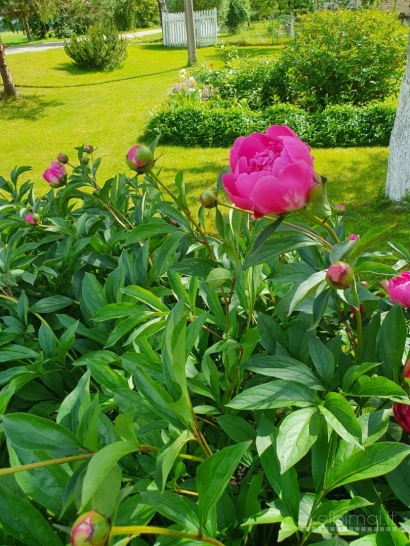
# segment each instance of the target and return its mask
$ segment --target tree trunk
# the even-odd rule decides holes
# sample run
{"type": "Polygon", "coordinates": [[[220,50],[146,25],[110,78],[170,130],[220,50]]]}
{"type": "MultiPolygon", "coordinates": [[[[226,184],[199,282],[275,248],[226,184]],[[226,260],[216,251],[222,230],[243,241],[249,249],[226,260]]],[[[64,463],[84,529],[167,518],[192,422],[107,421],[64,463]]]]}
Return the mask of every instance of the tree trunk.
{"type": "Polygon", "coordinates": [[[196,48],[195,25],[194,18],[193,5],[192,0],[184,0],[185,18],[187,38],[188,60],[188,65],[191,66],[195,65],[197,61],[196,52],[196,48]]]}
{"type": "Polygon", "coordinates": [[[29,26],[27,17],[24,15],[22,18],[22,19],[24,26],[25,32],[28,42],[32,42],[32,38],[30,28],[29,26]]]}
{"type": "Polygon", "coordinates": [[[12,78],[7,65],[5,50],[4,45],[0,37],[0,74],[3,82],[4,90],[4,95],[16,98],[17,96],[17,92],[13,83],[12,78]]]}
{"type": "Polygon", "coordinates": [[[410,193],[410,33],[407,54],[407,63],[401,86],[397,111],[393,129],[391,134],[386,186],[386,194],[392,201],[397,202],[405,198],[407,193],[410,193]]]}

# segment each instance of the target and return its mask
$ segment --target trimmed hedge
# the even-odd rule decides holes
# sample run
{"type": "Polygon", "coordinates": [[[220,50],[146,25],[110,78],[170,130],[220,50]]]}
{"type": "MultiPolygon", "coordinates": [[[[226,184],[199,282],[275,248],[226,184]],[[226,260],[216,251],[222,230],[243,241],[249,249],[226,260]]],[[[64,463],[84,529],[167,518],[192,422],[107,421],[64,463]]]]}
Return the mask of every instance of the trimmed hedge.
{"type": "Polygon", "coordinates": [[[255,132],[263,132],[271,124],[285,124],[292,128],[303,140],[315,147],[337,147],[382,146],[388,145],[395,117],[396,108],[391,105],[375,103],[362,107],[348,105],[328,106],[322,112],[311,114],[295,106],[281,104],[272,106],[262,111],[254,111],[247,107],[235,106],[230,108],[212,107],[205,103],[184,106],[177,106],[157,111],[147,123],[145,137],[150,140],[160,134],[162,144],[190,147],[230,147],[235,138],[255,132]]]}

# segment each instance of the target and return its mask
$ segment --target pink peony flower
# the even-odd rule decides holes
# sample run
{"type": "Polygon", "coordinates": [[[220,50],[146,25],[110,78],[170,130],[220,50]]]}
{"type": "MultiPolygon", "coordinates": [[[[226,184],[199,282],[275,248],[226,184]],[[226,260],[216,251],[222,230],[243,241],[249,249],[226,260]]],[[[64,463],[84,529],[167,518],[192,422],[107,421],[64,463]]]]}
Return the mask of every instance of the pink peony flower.
{"type": "Polygon", "coordinates": [[[359,235],[355,234],[351,234],[348,238],[349,241],[358,241],[360,237],[359,235]]]}
{"type": "MultiPolygon", "coordinates": [[[[395,403],[393,406],[393,411],[397,422],[406,432],[410,433],[410,406],[405,404],[395,403]]],[[[410,376],[410,360],[408,360],[404,367],[403,376],[409,378],[410,376]]]]}
{"type": "Polygon", "coordinates": [[[410,272],[403,272],[400,276],[390,279],[388,286],[388,292],[393,303],[398,303],[402,307],[410,307],[410,272]]]}
{"type": "Polygon", "coordinates": [[[326,279],[332,288],[340,289],[344,289],[348,287],[351,283],[353,279],[354,275],[352,267],[348,264],[341,261],[339,261],[332,264],[327,270],[326,279]]]}
{"type": "Polygon", "coordinates": [[[103,515],[96,511],[90,511],[80,516],[73,524],[70,535],[70,542],[72,546],[105,546],[108,542],[110,531],[110,525],[107,519],[103,515]]]}
{"type": "Polygon", "coordinates": [[[39,214],[35,213],[28,213],[25,218],[25,222],[32,225],[36,225],[39,224],[40,220],[41,219],[39,214]]]}
{"type": "Polygon", "coordinates": [[[136,145],[129,150],[126,156],[126,160],[127,164],[130,169],[135,171],[139,174],[145,173],[151,170],[155,162],[154,157],[152,151],[148,147],[140,145],[136,145]]]}
{"type": "Polygon", "coordinates": [[[266,214],[284,214],[302,208],[306,205],[310,190],[315,186],[313,160],[310,151],[310,147],[306,144],[290,129],[286,126],[274,126],[268,128],[265,134],[254,133],[247,137],[240,137],[236,139],[230,153],[230,164],[231,172],[222,176],[223,183],[228,196],[237,207],[254,211],[255,218],[266,214]]]}
{"type": "Polygon", "coordinates": [[[51,187],[56,188],[60,187],[66,184],[67,180],[67,176],[65,167],[58,162],[55,161],[50,163],[50,168],[46,170],[43,174],[43,178],[48,182],[51,187]]]}

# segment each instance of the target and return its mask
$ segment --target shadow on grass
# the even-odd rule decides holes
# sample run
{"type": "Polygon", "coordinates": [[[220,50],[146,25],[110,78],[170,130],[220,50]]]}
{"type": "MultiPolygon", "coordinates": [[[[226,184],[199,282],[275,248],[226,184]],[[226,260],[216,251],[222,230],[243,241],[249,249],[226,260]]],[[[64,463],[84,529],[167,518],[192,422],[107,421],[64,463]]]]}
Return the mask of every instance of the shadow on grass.
{"type": "Polygon", "coordinates": [[[59,106],[63,103],[55,100],[51,100],[41,96],[35,95],[25,95],[24,97],[20,97],[14,100],[6,99],[0,99],[0,120],[22,120],[35,121],[44,115],[45,111],[50,108],[59,106]]]}
{"type": "MultiPolygon", "coordinates": [[[[59,85],[19,85],[18,88],[41,89],[48,89],[71,88],[85,87],[96,86],[143,78],[159,75],[172,72],[176,72],[179,68],[172,68],[172,69],[151,73],[140,74],[138,75],[102,81],[69,85],[71,84],[59,85]]],[[[78,72],[71,71],[72,64],[68,63],[64,63],[53,69],[72,73],[74,75],[82,75],[98,73],[100,71],[92,70],[86,71],[77,68],[78,72]]]]}

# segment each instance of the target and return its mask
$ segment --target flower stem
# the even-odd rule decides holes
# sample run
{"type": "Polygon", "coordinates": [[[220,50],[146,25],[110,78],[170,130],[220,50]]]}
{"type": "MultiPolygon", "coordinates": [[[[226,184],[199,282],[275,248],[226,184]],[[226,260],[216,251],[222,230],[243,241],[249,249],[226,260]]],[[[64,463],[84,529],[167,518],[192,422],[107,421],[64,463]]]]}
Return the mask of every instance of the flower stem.
{"type": "Polygon", "coordinates": [[[356,327],[357,337],[357,339],[355,351],[355,365],[360,365],[361,360],[362,346],[363,331],[362,322],[362,317],[360,309],[360,305],[358,310],[355,308],[356,327]]]}
{"type": "Polygon", "coordinates": [[[198,541],[207,543],[212,544],[216,546],[224,546],[219,540],[208,537],[177,531],[170,529],[152,526],[113,526],[111,529],[111,537],[120,535],[133,534],[148,534],[163,535],[179,537],[198,541]]]}
{"type": "MultiPolygon", "coordinates": [[[[189,209],[185,208],[184,207],[183,212],[191,223],[192,223],[195,228],[200,234],[203,240],[202,241],[206,248],[208,252],[209,256],[212,260],[215,260],[214,254],[212,249],[207,239],[206,233],[203,229],[193,217],[189,209]]],[[[154,180],[174,201],[176,204],[178,201],[176,195],[165,185],[162,182],[151,170],[149,174],[154,180]]]]}
{"type": "Polygon", "coordinates": [[[299,213],[306,218],[310,220],[316,224],[324,228],[329,234],[333,239],[335,243],[336,243],[340,242],[338,237],[337,235],[331,227],[325,222],[313,214],[309,212],[306,208],[301,208],[303,209],[299,209],[299,213]]]}
{"type": "Polygon", "coordinates": [[[37,462],[19,466],[15,467],[4,468],[0,469],[0,476],[8,475],[20,472],[33,470],[42,467],[55,465],[62,464],[69,462],[86,459],[92,457],[95,453],[85,453],[79,455],[69,456],[61,458],[37,462]]]}

